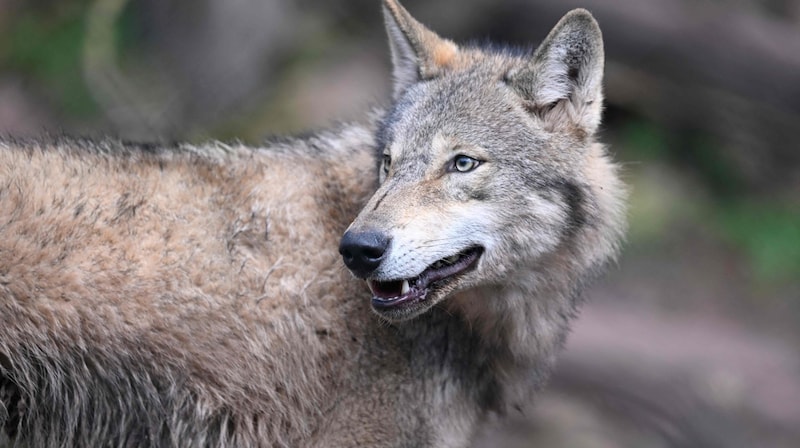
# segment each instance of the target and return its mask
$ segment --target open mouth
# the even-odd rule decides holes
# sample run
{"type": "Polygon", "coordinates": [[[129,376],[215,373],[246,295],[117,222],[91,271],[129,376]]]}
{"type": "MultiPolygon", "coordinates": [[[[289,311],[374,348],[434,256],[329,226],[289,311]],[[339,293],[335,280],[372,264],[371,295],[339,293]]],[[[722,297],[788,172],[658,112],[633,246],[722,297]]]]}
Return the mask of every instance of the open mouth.
{"type": "Polygon", "coordinates": [[[407,305],[423,301],[431,290],[442,287],[448,282],[455,280],[458,276],[474,268],[484,249],[477,247],[473,247],[457,254],[440,260],[432,264],[419,275],[413,278],[388,281],[366,280],[373,295],[372,306],[378,310],[384,310],[407,305]]]}

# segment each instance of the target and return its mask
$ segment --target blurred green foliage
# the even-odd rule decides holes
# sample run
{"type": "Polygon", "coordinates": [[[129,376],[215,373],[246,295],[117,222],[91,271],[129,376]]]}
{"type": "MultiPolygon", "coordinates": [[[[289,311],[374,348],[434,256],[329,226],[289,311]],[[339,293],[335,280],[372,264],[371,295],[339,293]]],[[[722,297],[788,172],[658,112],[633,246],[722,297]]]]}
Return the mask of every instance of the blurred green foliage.
{"type": "Polygon", "coordinates": [[[772,203],[764,201],[741,200],[722,202],[715,211],[717,226],[721,229],[724,236],[743,250],[751,262],[758,279],[765,281],[793,280],[800,276],[800,205],[772,203]]]}
{"type": "Polygon", "coordinates": [[[621,127],[621,132],[624,146],[623,150],[631,155],[635,155],[638,161],[648,161],[664,159],[669,156],[670,151],[667,131],[651,121],[629,117],[621,127]]]}
{"type": "Polygon", "coordinates": [[[65,114],[79,118],[88,116],[96,113],[96,107],[82,77],[81,64],[81,55],[85,26],[85,19],[89,1],[72,1],[61,4],[55,2],[37,6],[25,7],[0,32],[0,66],[3,70],[21,73],[41,84],[40,92],[65,114]]]}
{"type": "MultiPolygon", "coordinates": [[[[84,119],[96,116],[99,112],[98,107],[94,101],[82,73],[82,56],[88,15],[92,2],[88,0],[72,0],[61,2],[55,1],[26,4],[16,11],[12,20],[6,21],[0,29],[0,70],[18,73],[37,84],[32,87],[65,117],[84,119]]],[[[115,45],[123,55],[128,54],[140,37],[134,8],[130,5],[115,26],[115,45]]]]}
{"type": "Polygon", "coordinates": [[[727,159],[721,156],[719,148],[709,136],[695,134],[680,138],[686,146],[676,149],[679,144],[667,130],[648,120],[629,117],[620,129],[622,151],[625,159],[635,161],[627,165],[629,173],[628,180],[632,185],[630,238],[634,243],[660,240],[673,226],[686,222],[705,228],[741,253],[752,268],[756,280],[764,283],[796,280],[800,275],[800,204],[789,204],[747,194],[740,175],[727,159]],[[693,173],[694,179],[686,179],[688,173],[693,173]],[[659,170],[647,170],[655,166],[659,170]]]}

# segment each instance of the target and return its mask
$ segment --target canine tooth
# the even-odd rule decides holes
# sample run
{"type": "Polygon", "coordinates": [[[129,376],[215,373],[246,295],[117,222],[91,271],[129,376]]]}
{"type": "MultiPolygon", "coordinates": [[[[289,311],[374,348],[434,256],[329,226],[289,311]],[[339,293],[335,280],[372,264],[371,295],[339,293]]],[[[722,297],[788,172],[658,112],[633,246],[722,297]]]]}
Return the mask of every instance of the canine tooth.
{"type": "Polygon", "coordinates": [[[410,288],[408,280],[403,280],[402,285],[401,294],[405,294],[409,292],[410,290],[410,288]]]}

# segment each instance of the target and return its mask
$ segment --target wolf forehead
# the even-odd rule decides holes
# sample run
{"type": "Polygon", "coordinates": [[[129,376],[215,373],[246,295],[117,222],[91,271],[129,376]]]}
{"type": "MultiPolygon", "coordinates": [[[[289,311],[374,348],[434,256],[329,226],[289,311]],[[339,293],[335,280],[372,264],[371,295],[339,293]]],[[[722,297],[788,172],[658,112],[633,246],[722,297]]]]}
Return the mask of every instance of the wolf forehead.
{"type": "Polygon", "coordinates": [[[526,142],[525,148],[530,149],[530,144],[543,142],[544,138],[539,128],[522,107],[521,103],[503,79],[505,70],[494,67],[476,67],[472,69],[448,74],[442,77],[410,86],[399,99],[386,113],[378,125],[376,146],[381,153],[391,145],[398,144],[411,148],[428,143],[436,137],[447,137],[455,143],[472,144],[490,148],[502,143],[504,149],[514,149],[508,147],[509,142],[526,142]]]}

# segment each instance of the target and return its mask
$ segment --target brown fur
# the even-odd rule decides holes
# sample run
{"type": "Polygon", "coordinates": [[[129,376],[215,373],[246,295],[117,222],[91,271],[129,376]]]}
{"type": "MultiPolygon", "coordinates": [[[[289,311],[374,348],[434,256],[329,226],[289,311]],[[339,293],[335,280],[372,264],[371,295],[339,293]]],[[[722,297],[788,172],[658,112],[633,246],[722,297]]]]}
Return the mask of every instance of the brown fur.
{"type": "MultiPolygon", "coordinates": [[[[326,151],[317,153],[307,148],[270,152],[234,147],[149,151],[109,141],[89,149],[84,142],[4,144],[0,156],[0,214],[3,218],[0,242],[0,342],[4,375],[20,387],[25,402],[21,430],[50,404],[29,402],[26,398],[42,400],[31,387],[80,387],[81,375],[97,377],[114,393],[135,401],[137,381],[116,368],[130,369],[130,376],[147,370],[153,393],[172,386],[186,389],[174,400],[185,400],[195,408],[181,410],[203,420],[219,438],[227,431],[239,435],[238,443],[259,440],[291,445],[311,435],[324,409],[319,404],[346,380],[350,369],[339,369],[343,362],[355,359],[362,320],[367,319],[362,301],[342,298],[363,296],[363,286],[349,280],[335,252],[336,240],[371,188],[371,137],[364,129],[353,129],[326,143],[326,151]],[[348,165],[335,162],[347,157],[348,165]]],[[[76,390],[69,418],[80,428],[90,418],[96,427],[119,425],[143,415],[106,415],[81,403],[76,390]]],[[[163,434],[155,427],[149,441],[170,437],[183,446],[202,441],[199,434],[163,434]]],[[[58,440],[59,434],[30,435],[32,441],[58,440]]],[[[165,406],[163,418],[185,418],[165,406]]],[[[75,434],[80,440],[100,442],[87,434],[75,434]]]]}
{"type": "Polygon", "coordinates": [[[7,432],[6,443],[40,447],[77,446],[467,446],[477,427],[494,416],[519,411],[545,380],[577,308],[584,283],[615,254],[623,228],[624,189],[603,147],[593,140],[601,108],[602,45],[596,23],[586,11],[570,12],[542,46],[565,49],[582,57],[577,78],[564,80],[565,63],[542,49],[533,57],[456,47],[420,25],[396,1],[386,0],[386,18],[395,65],[395,102],[380,119],[257,148],[214,144],[171,148],[78,140],[0,141],[0,432],[7,432]],[[474,270],[430,294],[420,307],[405,314],[375,316],[368,287],[345,270],[336,248],[349,223],[351,229],[371,227],[394,233],[393,248],[377,276],[411,275],[467,244],[482,244],[485,250],[474,270]],[[457,150],[485,159],[482,167],[463,177],[443,169],[457,150]],[[395,160],[380,177],[374,170],[383,153],[395,160]]]}

